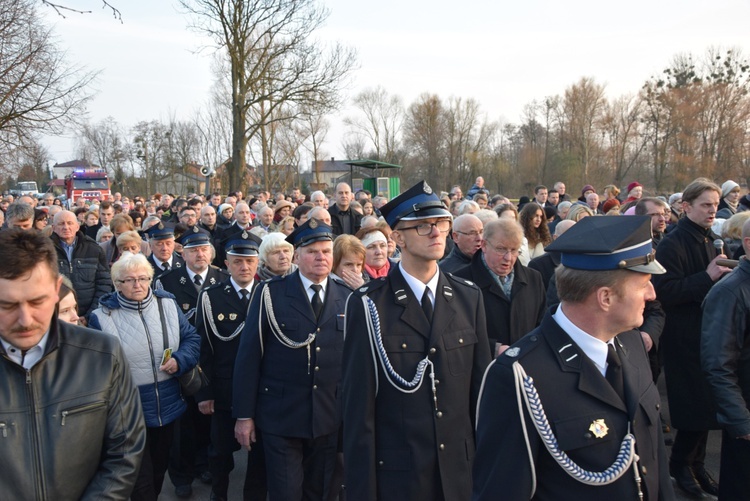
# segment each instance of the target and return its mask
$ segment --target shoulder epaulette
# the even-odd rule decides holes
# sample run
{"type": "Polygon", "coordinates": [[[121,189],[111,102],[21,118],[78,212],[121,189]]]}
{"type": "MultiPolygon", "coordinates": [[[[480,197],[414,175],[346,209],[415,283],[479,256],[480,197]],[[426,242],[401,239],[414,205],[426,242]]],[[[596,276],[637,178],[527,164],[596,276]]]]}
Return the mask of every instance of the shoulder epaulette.
{"type": "Polygon", "coordinates": [[[385,285],[386,281],[385,276],[380,278],[371,280],[360,287],[355,289],[353,293],[361,296],[379,288],[385,285]]]}
{"type": "Polygon", "coordinates": [[[457,276],[449,272],[444,272],[447,277],[453,282],[460,285],[475,289],[478,289],[478,286],[473,282],[457,276]]]}

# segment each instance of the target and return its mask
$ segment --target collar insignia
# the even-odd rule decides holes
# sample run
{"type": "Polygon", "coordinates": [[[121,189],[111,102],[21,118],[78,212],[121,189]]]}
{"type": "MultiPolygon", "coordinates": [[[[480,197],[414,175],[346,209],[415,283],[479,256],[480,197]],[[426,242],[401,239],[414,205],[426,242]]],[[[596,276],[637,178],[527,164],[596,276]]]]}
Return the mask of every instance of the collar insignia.
{"type": "Polygon", "coordinates": [[[213,285],[217,282],[216,281],[215,278],[211,277],[209,280],[209,283],[213,285]]]}
{"type": "Polygon", "coordinates": [[[452,288],[448,286],[444,286],[443,289],[443,295],[446,299],[450,301],[453,297],[453,293],[452,288]]]}
{"type": "Polygon", "coordinates": [[[246,230],[243,230],[242,235],[241,233],[241,237],[242,239],[246,239],[248,238],[248,234],[246,230]]]}
{"type": "Polygon", "coordinates": [[[184,285],[185,283],[186,285],[186,279],[183,275],[183,277],[180,277],[180,283],[184,285]]]}
{"type": "Polygon", "coordinates": [[[180,268],[181,268],[181,263],[179,262],[175,262],[173,266],[173,267],[180,268]]]}
{"type": "Polygon", "coordinates": [[[597,419],[592,422],[589,428],[589,432],[590,430],[596,438],[601,438],[605,437],[608,433],[608,428],[605,423],[604,419],[597,419]]]}
{"type": "Polygon", "coordinates": [[[235,313],[230,313],[229,316],[229,320],[232,321],[236,320],[238,315],[235,313]]]}
{"type": "Polygon", "coordinates": [[[513,347],[506,350],[505,350],[504,354],[509,357],[513,358],[517,357],[520,352],[520,348],[516,347],[513,347]]]}

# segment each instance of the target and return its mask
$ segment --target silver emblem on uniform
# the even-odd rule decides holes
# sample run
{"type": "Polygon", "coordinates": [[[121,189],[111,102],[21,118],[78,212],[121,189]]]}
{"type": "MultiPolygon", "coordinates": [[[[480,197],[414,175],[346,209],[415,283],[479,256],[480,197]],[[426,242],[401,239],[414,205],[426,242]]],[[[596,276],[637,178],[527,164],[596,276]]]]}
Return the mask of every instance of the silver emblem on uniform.
{"type": "Polygon", "coordinates": [[[237,314],[235,313],[230,313],[229,316],[230,321],[233,321],[237,319],[237,314]]]}
{"type": "Polygon", "coordinates": [[[314,229],[318,227],[318,222],[315,218],[311,218],[310,220],[309,218],[309,228],[314,229]]]}
{"type": "Polygon", "coordinates": [[[428,194],[432,194],[433,191],[431,187],[425,182],[423,182],[423,191],[428,194]]]}
{"type": "Polygon", "coordinates": [[[367,287],[362,287],[358,290],[361,292],[363,292],[367,291],[367,287]]]}
{"type": "Polygon", "coordinates": [[[183,310],[187,310],[186,311],[190,309],[190,305],[187,303],[186,303],[182,304],[182,306],[183,310]]]}
{"type": "Polygon", "coordinates": [[[513,347],[506,350],[505,353],[506,356],[513,358],[517,357],[520,352],[520,348],[516,347],[513,347]]]}
{"type": "Polygon", "coordinates": [[[224,315],[225,314],[221,313],[217,315],[217,319],[220,321],[223,321],[224,317],[224,315]]]}
{"type": "Polygon", "coordinates": [[[214,279],[213,277],[209,279],[209,281],[213,286],[216,282],[215,277],[214,279]]]}
{"type": "Polygon", "coordinates": [[[184,285],[186,283],[186,279],[184,276],[180,278],[180,283],[184,285]]]}
{"type": "Polygon", "coordinates": [[[243,239],[247,239],[248,238],[248,234],[247,231],[243,231],[241,235],[242,240],[243,239]]]}

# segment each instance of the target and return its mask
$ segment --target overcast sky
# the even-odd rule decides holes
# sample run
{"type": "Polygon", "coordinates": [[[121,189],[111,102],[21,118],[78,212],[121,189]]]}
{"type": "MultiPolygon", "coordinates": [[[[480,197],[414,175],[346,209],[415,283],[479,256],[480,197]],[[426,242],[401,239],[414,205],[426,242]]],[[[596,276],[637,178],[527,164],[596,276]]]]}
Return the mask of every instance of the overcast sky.
{"type": "MultiPolygon", "coordinates": [[[[750,36],[746,25],[750,15],[750,2],[746,0],[662,0],[611,2],[578,0],[556,1],[495,2],[487,0],[381,0],[377,2],[327,0],[330,16],[319,36],[324,41],[339,41],[358,50],[359,64],[348,93],[351,97],[364,88],[380,85],[403,98],[407,106],[422,92],[436,93],[445,99],[451,96],[477,99],[491,120],[518,122],[524,104],[561,93],[584,75],[606,85],[608,98],[636,92],[649,77],[662,71],[677,53],[690,53],[701,57],[709,47],[738,47],[750,58],[750,36]]],[[[55,25],[56,32],[71,61],[102,72],[97,82],[98,94],[89,107],[92,122],[111,116],[126,128],[142,120],[176,118],[187,119],[206,103],[212,82],[210,50],[196,52],[206,42],[187,28],[188,18],[178,10],[176,2],[157,0],[110,0],[122,11],[122,25],[96,0],[68,0],[66,4],[94,11],[91,15],[70,14],[63,20],[48,8],[40,7],[46,18],[55,25]]],[[[74,159],[74,144],[70,137],[46,138],[54,163],[74,159]]],[[[342,129],[336,118],[325,148],[330,156],[342,157],[340,136],[342,129]]],[[[346,116],[344,109],[336,117],[346,116]]]]}

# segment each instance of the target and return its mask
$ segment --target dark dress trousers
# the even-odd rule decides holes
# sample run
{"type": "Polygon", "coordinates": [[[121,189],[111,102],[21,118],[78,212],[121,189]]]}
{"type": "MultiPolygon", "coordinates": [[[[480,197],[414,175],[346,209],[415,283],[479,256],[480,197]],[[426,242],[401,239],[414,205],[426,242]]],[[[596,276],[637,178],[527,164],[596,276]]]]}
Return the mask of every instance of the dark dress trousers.
{"type": "MultiPolygon", "coordinates": [[[[602,472],[614,462],[629,425],[636,439],[636,450],[640,458],[639,467],[645,499],[653,501],[674,499],[659,416],[659,394],[652,380],[647,357],[638,331],[628,331],[616,337],[624,377],[625,401],[620,397],[594,364],[548,313],[538,327],[497,358],[488,368],[477,414],[477,452],[474,469],[474,500],[507,499],[512,500],[531,499],[532,471],[518,408],[512,365],[517,361],[531,377],[560,449],[584,470],[602,472]],[[606,427],[605,433],[592,427],[600,419],[606,427]]],[[[632,466],[616,481],[608,485],[588,486],[568,475],[545,448],[524,404],[522,405],[536,476],[536,500],[579,500],[598,499],[611,501],[639,499],[632,466]]]]}
{"type": "Polygon", "coordinates": [[[440,272],[431,325],[398,266],[388,277],[374,280],[352,293],[347,304],[347,324],[343,363],[344,453],[347,498],[355,500],[467,500],[471,491],[471,469],[474,456],[474,412],[484,370],[491,360],[487,340],[485,313],[479,289],[462,279],[440,272]],[[382,365],[373,358],[362,297],[365,293],[375,303],[379,315],[383,344],[394,370],[408,381],[414,377],[418,363],[427,356],[434,365],[437,401],[434,401],[429,367],[420,388],[412,393],[403,393],[388,383],[382,365]]]}

